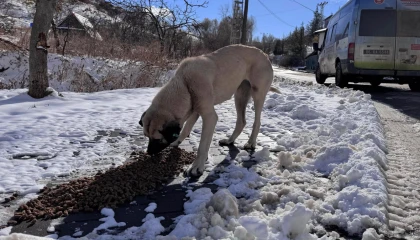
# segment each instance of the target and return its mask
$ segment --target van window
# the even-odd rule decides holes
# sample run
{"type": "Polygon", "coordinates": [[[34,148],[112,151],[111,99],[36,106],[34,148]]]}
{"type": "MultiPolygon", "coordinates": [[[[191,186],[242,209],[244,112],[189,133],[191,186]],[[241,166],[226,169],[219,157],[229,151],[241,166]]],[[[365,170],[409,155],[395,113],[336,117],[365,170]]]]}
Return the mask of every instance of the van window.
{"type": "Polygon", "coordinates": [[[397,36],[400,37],[420,37],[420,11],[398,11],[397,36]]]}
{"type": "Polygon", "coordinates": [[[343,33],[341,37],[341,38],[345,38],[348,37],[349,27],[350,26],[348,22],[343,33]]]}
{"type": "Polygon", "coordinates": [[[336,41],[348,37],[348,33],[350,24],[348,21],[348,19],[341,19],[337,26],[336,33],[336,41]]]}
{"type": "Polygon", "coordinates": [[[330,42],[334,42],[335,40],[336,35],[335,37],[336,34],[337,25],[336,23],[333,27],[332,32],[331,30],[330,42]]]}
{"type": "Polygon", "coordinates": [[[396,33],[396,15],[397,15],[395,10],[362,10],[361,13],[359,28],[359,36],[368,36],[389,37],[395,37],[396,33]]]}

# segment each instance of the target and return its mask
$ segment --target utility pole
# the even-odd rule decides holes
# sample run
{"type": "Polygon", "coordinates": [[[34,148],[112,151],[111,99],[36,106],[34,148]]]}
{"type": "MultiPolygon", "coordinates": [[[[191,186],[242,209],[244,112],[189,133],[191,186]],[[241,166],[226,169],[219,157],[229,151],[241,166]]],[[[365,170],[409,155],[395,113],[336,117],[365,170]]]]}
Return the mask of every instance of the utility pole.
{"type": "Polygon", "coordinates": [[[241,40],[241,44],[246,45],[247,41],[247,23],[248,7],[248,0],[244,0],[245,2],[244,10],[243,15],[242,32],[241,40]]]}
{"type": "Polygon", "coordinates": [[[324,8],[326,4],[327,6],[328,2],[326,1],[319,3],[316,5],[320,7],[320,13],[322,18],[324,18],[324,8]]]}
{"type": "Polygon", "coordinates": [[[235,0],[233,2],[232,27],[231,28],[230,44],[239,44],[241,39],[241,31],[243,11],[243,1],[235,0]]]}
{"type": "Polygon", "coordinates": [[[319,3],[316,5],[321,7],[320,8],[321,10],[320,11],[323,16],[323,14],[325,5],[326,5],[329,3],[326,1],[319,3]]]}

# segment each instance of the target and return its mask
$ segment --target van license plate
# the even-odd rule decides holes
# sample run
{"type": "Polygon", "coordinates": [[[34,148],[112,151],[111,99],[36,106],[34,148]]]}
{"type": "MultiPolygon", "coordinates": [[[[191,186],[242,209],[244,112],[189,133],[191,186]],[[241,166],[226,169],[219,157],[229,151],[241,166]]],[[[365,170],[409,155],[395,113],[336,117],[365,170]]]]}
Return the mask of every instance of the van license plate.
{"type": "Polygon", "coordinates": [[[390,51],[388,50],[374,50],[368,49],[370,50],[364,50],[363,53],[365,54],[380,55],[389,55],[390,53],[390,51]]]}

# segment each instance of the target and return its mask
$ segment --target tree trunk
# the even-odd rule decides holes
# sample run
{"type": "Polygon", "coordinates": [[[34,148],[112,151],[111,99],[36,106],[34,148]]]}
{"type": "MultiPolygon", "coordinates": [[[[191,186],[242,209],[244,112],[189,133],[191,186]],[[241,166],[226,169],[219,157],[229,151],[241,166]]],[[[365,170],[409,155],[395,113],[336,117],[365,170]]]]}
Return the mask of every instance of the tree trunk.
{"type": "Polygon", "coordinates": [[[247,23],[248,7],[248,0],[244,0],[244,11],[243,18],[242,29],[241,44],[245,45],[247,42],[247,23]]]}
{"type": "Polygon", "coordinates": [[[49,85],[47,73],[47,60],[48,50],[47,37],[51,24],[56,5],[57,0],[36,0],[36,10],[31,31],[30,45],[29,50],[30,50],[29,59],[29,95],[34,98],[44,98],[47,94],[46,90],[49,85]]]}

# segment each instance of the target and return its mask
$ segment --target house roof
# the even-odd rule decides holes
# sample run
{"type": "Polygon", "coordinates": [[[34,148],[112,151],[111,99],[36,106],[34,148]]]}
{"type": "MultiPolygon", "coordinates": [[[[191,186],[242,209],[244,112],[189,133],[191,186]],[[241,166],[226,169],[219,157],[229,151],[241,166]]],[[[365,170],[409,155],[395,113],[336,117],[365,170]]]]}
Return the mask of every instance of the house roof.
{"type": "Polygon", "coordinates": [[[323,20],[328,20],[333,17],[333,14],[330,15],[323,20]]]}
{"type": "Polygon", "coordinates": [[[77,13],[73,12],[70,13],[72,14],[70,14],[66,17],[57,25],[57,29],[70,30],[83,30],[81,29],[75,28],[68,26],[64,26],[66,27],[61,26],[66,20],[72,17],[73,17],[82,25],[84,29],[91,37],[96,39],[100,41],[102,41],[102,37],[101,36],[98,32],[94,30],[94,27],[90,21],[85,17],[77,13]]]}
{"type": "Polygon", "coordinates": [[[73,12],[72,12],[73,14],[82,25],[86,27],[85,28],[93,29],[93,26],[88,19],[81,15],[77,13],[73,12]]]}
{"type": "Polygon", "coordinates": [[[327,28],[322,28],[324,29],[320,29],[314,32],[314,34],[317,33],[319,33],[327,31],[327,28]]]}

